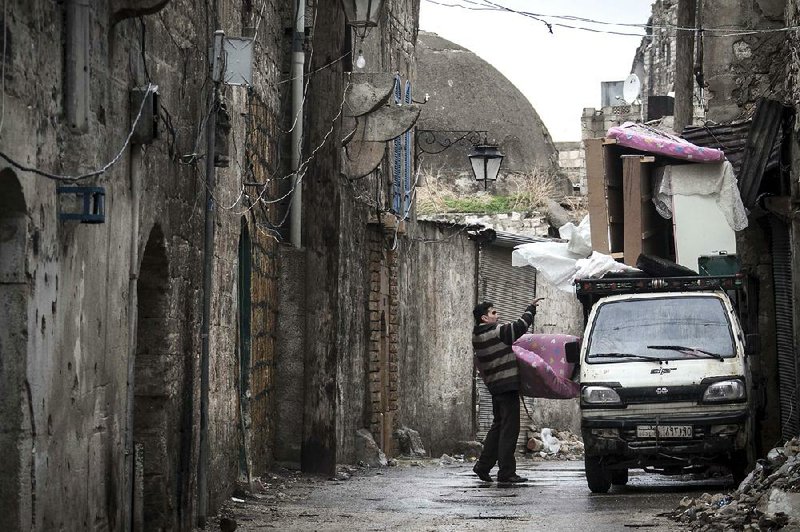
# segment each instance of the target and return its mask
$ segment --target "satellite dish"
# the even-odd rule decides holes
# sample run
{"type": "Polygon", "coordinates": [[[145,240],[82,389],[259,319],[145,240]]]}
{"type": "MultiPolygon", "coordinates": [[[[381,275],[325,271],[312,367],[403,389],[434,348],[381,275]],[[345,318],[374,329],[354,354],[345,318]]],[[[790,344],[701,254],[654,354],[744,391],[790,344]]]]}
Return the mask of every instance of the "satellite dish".
{"type": "Polygon", "coordinates": [[[625,80],[623,90],[623,99],[628,105],[634,104],[640,94],[641,86],[640,80],[636,74],[630,74],[625,80]]]}

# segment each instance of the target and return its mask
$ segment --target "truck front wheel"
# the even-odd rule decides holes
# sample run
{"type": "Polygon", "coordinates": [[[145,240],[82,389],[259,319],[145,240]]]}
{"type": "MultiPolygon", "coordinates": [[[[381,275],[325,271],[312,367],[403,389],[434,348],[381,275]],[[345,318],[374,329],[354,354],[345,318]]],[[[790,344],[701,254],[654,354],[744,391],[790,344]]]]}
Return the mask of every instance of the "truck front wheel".
{"type": "Polygon", "coordinates": [[[585,455],[585,474],[590,491],[594,493],[607,493],[611,486],[611,474],[602,466],[600,457],[585,455]]]}

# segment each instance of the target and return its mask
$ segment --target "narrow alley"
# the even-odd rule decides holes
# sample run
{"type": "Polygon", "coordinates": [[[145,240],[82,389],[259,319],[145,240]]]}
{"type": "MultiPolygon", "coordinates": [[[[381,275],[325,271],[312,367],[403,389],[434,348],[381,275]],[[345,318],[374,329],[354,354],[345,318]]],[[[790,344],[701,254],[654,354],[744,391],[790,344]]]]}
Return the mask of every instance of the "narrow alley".
{"type": "Polygon", "coordinates": [[[800,530],[800,2],[794,0],[5,0],[0,4],[0,532],[185,532],[197,530],[675,530],[800,530]]]}
{"type": "Polygon", "coordinates": [[[517,470],[530,480],[520,486],[481,482],[472,474],[470,462],[445,464],[438,460],[400,460],[398,466],[379,470],[352,468],[352,476],[346,480],[327,480],[282,470],[265,477],[251,493],[240,492],[222,508],[221,517],[236,520],[238,530],[414,530],[454,531],[467,530],[534,530],[568,532],[579,530],[610,531],[644,529],[650,531],[676,530],[677,522],[658,514],[672,511],[684,496],[696,497],[705,492],[723,491],[732,487],[730,476],[698,480],[686,475],[675,477],[655,476],[632,472],[628,485],[615,487],[607,494],[592,494],[586,489],[582,461],[535,461],[522,459],[517,470]]]}

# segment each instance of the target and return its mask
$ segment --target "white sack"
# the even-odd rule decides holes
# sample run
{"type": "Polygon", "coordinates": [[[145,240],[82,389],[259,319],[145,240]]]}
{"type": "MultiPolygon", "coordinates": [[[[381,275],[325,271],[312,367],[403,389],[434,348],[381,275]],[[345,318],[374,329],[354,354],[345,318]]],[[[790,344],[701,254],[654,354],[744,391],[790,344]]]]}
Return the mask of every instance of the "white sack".
{"type": "Polygon", "coordinates": [[[586,257],[592,253],[591,238],[591,233],[589,215],[587,214],[577,227],[570,222],[559,228],[559,234],[562,239],[569,241],[568,246],[568,251],[586,257]]]}

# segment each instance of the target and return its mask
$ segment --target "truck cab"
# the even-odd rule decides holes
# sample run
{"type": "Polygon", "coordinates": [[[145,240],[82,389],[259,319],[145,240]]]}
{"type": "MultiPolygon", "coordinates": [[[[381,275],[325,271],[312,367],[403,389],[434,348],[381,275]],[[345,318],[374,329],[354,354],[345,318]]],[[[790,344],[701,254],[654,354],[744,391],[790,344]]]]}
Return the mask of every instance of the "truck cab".
{"type": "Polygon", "coordinates": [[[737,481],[743,478],[754,458],[754,396],[750,365],[759,343],[757,335],[746,335],[739,316],[743,293],[743,276],[702,277],[576,280],[577,294],[586,308],[586,328],[582,343],[567,346],[568,360],[579,364],[580,384],[581,429],[585,447],[585,469],[588,486],[592,492],[606,493],[612,484],[627,484],[629,469],[640,468],[647,472],[678,474],[706,469],[713,464],[727,466],[737,481]]]}

